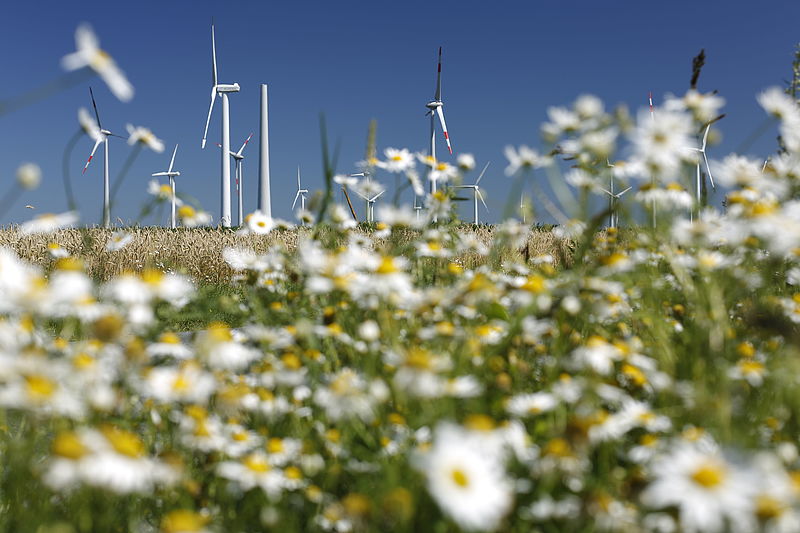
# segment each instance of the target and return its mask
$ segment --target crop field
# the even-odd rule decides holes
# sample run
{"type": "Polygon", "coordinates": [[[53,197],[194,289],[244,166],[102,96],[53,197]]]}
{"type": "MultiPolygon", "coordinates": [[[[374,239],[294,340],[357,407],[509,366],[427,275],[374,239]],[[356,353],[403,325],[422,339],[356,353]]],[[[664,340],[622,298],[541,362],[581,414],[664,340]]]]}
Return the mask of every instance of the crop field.
{"type": "MultiPolygon", "coordinates": [[[[14,228],[0,229],[0,245],[15,251],[21,259],[48,270],[62,254],[67,254],[81,260],[88,275],[98,281],[105,281],[124,272],[140,272],[147,268],[178,272],[187,275],[200,284],[228,284],[234,272],[221,256],[225,247],[243,247],[264,254],[270,247],[277,246],[293,252],[300,240],[310,237],[311,229],[301,227],[273,232],[263,235],[210,228],[180,228],[176,230],[158,227],[145,227],[115,230],[99,228],[75,229],[61,229],[51,233],[22,234],[14,228]],[[114,249],[121,241],[125,246],[114,249]]],[[[530,232],[527,242],[515,250],[508,250],[508,253],[520,257],[527,253],[530,257],[551,255],[556,265],[569,256],[571,242],[544,230],[530,232]]],[[[460,234],[471,235],[486,247],[491,243],[493,227],[488,225],[477,226],[465,225],[458,230],[460,234]]],[[[409,243],[419,236],[420,230],[406,228],[391,237],[397,241],[409,243]]],[[[466,250],[457,257],[462,264],[476,266],[483,262],[483,257],[466,250]]],[[[367,236],[381,228],[362,225],[360,233],[367,236]]]]}

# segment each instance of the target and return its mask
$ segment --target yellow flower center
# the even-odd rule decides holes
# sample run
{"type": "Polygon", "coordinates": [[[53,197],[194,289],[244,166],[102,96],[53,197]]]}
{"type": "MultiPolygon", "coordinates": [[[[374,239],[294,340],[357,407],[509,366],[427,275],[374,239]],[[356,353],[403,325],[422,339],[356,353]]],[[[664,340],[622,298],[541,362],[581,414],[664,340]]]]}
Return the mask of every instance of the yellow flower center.
{"type": "Polygon", "coordinates": [[[57,384],[45,376],[39,375],[30,375],[24,377],[27,387],[27,391],[30,397],[37,400],[47,399],[53,395],[57,389],[57,384]]]}
{"type": "Polygon", "coordinates": [[[722,465],[713,463],[705,463],[695,470],[690,476],[693,481],[707,489],[712,489],[720,485],[724,481],[726,473],[724,468],[722,465]]]}
{"type": "Polygon", "coordinates": [[[243,464],[249,469],[255,472],[262,473],[268,472],[270,469],[270,467],[266,460],[266,458],[260,455],[251,454],[244,459],[243,464]]]}
{"type": "Polygon", "coordinates": [[[454,468],[451,472],[451,478],[456,485],[462,488],[466,488],[469,484],[469,479],[467,475],[463,470],[458,468],[454,468]]]}
{"type": "Polygon", "coordinates": [[[101,431],[116,452],[129,457],[137,458],[144,455],[144,445],[136,435],[128,431],[112,427],[106,427],[101,431]]]}
{"type": "Polygon", "coordinates": [[[196,217],[196,211],[192,206],[184,205],[178,208],[178,216],[183,219],[190,219],[196,217]]]}
{"type": "Polygon", "coordinates": [[[159,342],[167,344],[177,345],[181,343],[180,337],[174,333],[170,332],[164,332],[159,338],[159,342]]]}
{"type": "Polygon", "coordinates": [[[278,438],[270,438],[267,444],[267,450],[269,453],[276,454],[284,452],[284,447],[282,439],[278,438]]]}
{"type": "Polygon", "coordinates": [[[70,459],[75,460],[79,459],[88,453],[88,451],[78,436],[73,432],[62,432],[57,435],[53,443],[52,448],[53,453],[59,456],[70,459]]]}
{"type": "Polygon", "coordinates": [[[756,498],[756,514],[760,519],[765,521],[768,520],[773,519],[783,514],[786,509],[785,505],[776,499],[763,493],[756,498]]]}
{"type": "Polygon", "coordinates": [[[185,533],[202,531],[207,523],[209,522],[210,518],[190,510],[176,510],[167,514],[163,520],[161,526],[163,533],[185,533]]]}

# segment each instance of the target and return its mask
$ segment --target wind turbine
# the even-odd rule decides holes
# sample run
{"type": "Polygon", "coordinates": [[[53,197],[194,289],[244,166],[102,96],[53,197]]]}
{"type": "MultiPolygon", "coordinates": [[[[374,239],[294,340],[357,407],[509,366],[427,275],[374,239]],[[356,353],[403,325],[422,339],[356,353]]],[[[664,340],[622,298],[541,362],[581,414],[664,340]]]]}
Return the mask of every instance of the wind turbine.
{"type": "MultiPolygon", "coordinates": [[[[242,196],[243,182],[243,171],[242,169],[244,156],[243,155],[243,151],[246,146],[253,135],[253,133],[251,133],[240,148],[238,152],[229,151],[230,156],[235,160],[235,178],[238,200],[238,226],[242,227],[243,221],[243,200],[242,196]]],[[[222,147],[222,144],[217,143],[218,147],[222,147]]]]}
{"type": "Polygon", "coordinates": [[[174,177],[180,176],[180,171],[173,171],[173,168],[177,150],[178,148],[178,144],[176,144],[168,170],[165,172],[161,172],[153,173],[152,176],[155,177],[168,176],[172,193],[171,204],[171,228],[176,229],[176,190],[174,177]]]}
{"type": "MultiPolygon", "coordinates": [[[[707,139],[711,125],[709,123],[705,129],[702,140],[701,147],[697,148],[692,147],[691,149],[702,154],[702,158],[705,163],[708,175],[712,188],[715,189],[715,186],[706,154],[707,139]]],[[[700,205],[701,199],[701,191],[702,187],[701,180],[701,162],[699,157],[696,167],[696,194],[698,206],[700,205]]]]}
{"type": "Polygon", "coordinates": [[[95,144],[91,153],[85,165],[82,173],[85,174],[88,167],[100,143],[104,143],[104,189],[103,212],[103,227],[108,228],[110,224],[109,189],[109,159],[108,138],[112,136],[122,138],[121,136],[114,134],[108,130],[104,129],[101,124],[98,111],[91,87],[89,87],[90,93],[97,122],[97,127],[99,131],[96,137],[95,144]]]}
{"type": "Polygon", "coordinates": [[[489,165],[489,161],[487,163],[481,172],[475,183],[471,185],[459,185],[454,188],[473,189],[474,219],[474,223],[476,226],[479,222],[478,213],[478,198],[481,202],[488,211],[488,208],[480,191],[479,183],[483,177],[489,165]]]}
{"type": "Polygon", "coordinates": [[[610,196],[610,210],[609,227],[613,228],[618,226],[618,220],[617,205],[622,195],[629,191],[632,187],[629,187],[618,193],[614,193],[605,189],[600,188],[604,192],[610,196]]]}
{"type": "Polygon", "coordinates": [[[369,197],[363,194],[357,190],[354,191],[366,201],[367,205],[366,222],[374,222],[374,205],[379,197],[385,192],[385,188],[373,196],[369,197]]]}
{"type": "Polygon", "coordinates": [[[240,88],[239,83],[227,84],[218,84],[214,25],[212,21],[212,78],[211,99],[201,147],[205,149],[207,134],[216,96],[221,97],[222,101],[222,120],[221,143],[222,148],[221,159],[221,224],[225,227],[230,227],[231,223],[230,178],[230,167],[228,157],[230,150],[229,111],[228,93],[239,92],[240,88]]]}
{"type": "Polygon", "coordinates": [[[309,191],[301,188],[300,175],[300,168],[298,165],[297,176],[297,185],[298,189],[292,205],[292,209],[294,209],[298,199],[299,198],[301,202],[301,210],[305,210],[305,206],[306,196],[309,191]]]}
{"type": "MultiPolygon", "coordinates": [[[[452,149],[446,125],[442,107],[443,103],[441,100],[441,63],[442,47],[439,47],[438,56],[438,60],[437,79],[434,99],[425,105],[429,110],[426,115],[430,115],[430,147],[431,165],[435,164],[436,159],[435,146],[435,127],[436,119],[435,115],[438,115],[442,129],[450,154],[452,154],[452,149]]],[[[431,180],[431,193],[436,193],[436,180],[431,180]]],[[[432,165],[431,172],[434,170],[432,165]]]]}
{"type": "Polygon", "coordinates": [[[423,207],[422,205],[417,203],[418,196],[415,193],[414,197],[414,201],[413,208],[416,213],[416,220],[419,221],[420,217],[420,211],[421,211],[423,207]]]}

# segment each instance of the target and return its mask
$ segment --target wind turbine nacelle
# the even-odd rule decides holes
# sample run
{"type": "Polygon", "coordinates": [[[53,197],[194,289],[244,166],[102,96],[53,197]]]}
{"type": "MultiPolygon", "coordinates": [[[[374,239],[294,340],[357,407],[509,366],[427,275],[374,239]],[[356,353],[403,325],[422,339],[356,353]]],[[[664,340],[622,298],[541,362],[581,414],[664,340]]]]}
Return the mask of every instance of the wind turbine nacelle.
{"type": "Polygon", "coordinates": [[[432,110],[432,111],[439,107],[443,105],[441,101],[431,101],[426,104],[426,107],[432,110]]]}
{"type": "Polygon", "coordinates": [[[240,91],[240,87],[238,83],[232,84],[221,84],[216,86],[217,92],[222,93],[231,93],[240,91]]]}

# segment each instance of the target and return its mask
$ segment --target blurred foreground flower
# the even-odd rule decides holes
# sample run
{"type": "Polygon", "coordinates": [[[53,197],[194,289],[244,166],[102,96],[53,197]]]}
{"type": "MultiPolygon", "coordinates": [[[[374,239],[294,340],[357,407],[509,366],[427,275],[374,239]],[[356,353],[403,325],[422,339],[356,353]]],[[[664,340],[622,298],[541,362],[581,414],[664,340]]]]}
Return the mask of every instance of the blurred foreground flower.
{"type": "Polygon", "coordinates": [[[156,152],[160,153],[164,151],[164,145],[163,141],[157,138],[150,129],[141,126],[135,127],[131,124],[127,124],[126,128],[129,134],[128,143],[130,145],[134,145],[140,143],[146,147],[156,152]]]}
{"type": "Polygon", "coordinates": [[[27,235],[27,234],[48,233],[64,228],[71,227],[78,221],[79,217],[77,213],[71,211],[60,214],[44,214],[22,224],[19,229],[20,234],[27,235]]]}
{"type": "Polygon", "coordinates": [[[29,189],[29,190],[37,188],[41,181],[42,172],[40,167],[34,163],[24,163],[17,170],[17,175],[16,175],[18,184],[25,189],[29,189]]]}
{"type": "Polygon", "coordinates": [[[87,67],[95,71],[106,83],[111,91],[119,100],[126,102],[132,99],[134,92],[133,87],[108,53],[99,48],[99,42],[90,25],[83,22],[76,30],[75,38],[77,51],[63,57],[61,63],[66,70],[72,71],[87,67]]]}

